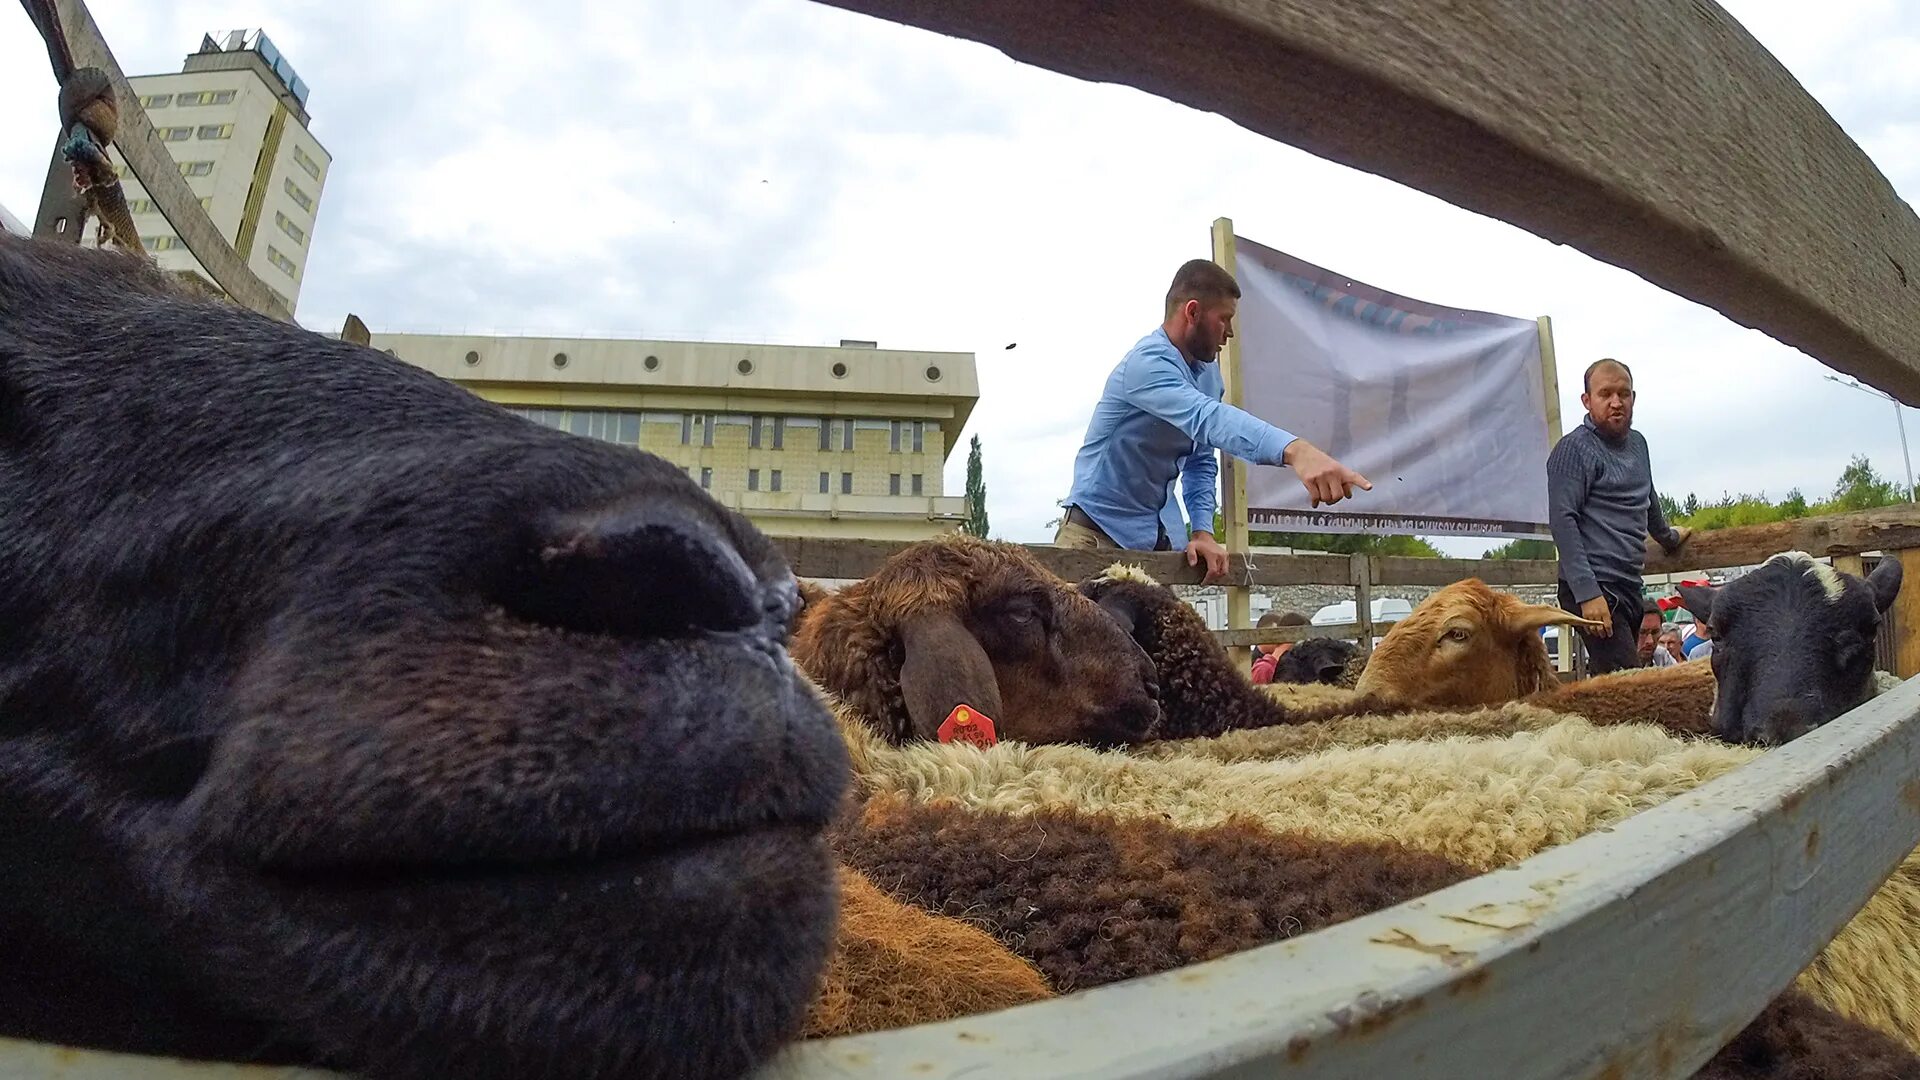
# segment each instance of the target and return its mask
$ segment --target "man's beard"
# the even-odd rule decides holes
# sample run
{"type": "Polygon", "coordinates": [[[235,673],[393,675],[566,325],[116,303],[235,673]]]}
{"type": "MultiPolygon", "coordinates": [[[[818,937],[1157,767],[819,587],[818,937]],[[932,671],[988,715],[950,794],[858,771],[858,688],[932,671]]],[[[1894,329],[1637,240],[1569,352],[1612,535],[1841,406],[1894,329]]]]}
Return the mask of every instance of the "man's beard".
{"type": "Polygon", "coordinates": [[[1212,346],[1201,327],[1197,326],[1191,328],[1184,341],[1187,355],[1200,362],[1210,362],[1214,360],[1218,351],[1217,347],[1212,346]]]}

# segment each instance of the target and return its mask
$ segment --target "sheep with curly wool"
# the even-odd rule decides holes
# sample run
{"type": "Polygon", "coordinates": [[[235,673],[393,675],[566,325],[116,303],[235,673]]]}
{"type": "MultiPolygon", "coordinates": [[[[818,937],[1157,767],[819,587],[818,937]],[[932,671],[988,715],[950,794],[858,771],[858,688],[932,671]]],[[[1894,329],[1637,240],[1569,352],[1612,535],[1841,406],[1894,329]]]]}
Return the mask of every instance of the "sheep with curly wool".
{"type": "MultiPolygon", "coordinates": [[[[1685,738],[1644,725],[1596,726],[1584,720],[1515,703],[1482,711],[1487,730],[1519,730],[1506,738],[1463,735],[1349,745],[1270,760],[1175,752],[1215,740],[1157,744],[1125,751],[1004,743],[991,748],[886,744],[857,717],[842,715],[864,811],[834,831],[835,851],[882,887],[938,912],[965,913],[1048,974],[1061,992],[1196,962],[1325,926],[1515,862],[1623,820],[1750,762],[1759,750],[1685,738]]],[[[1887,1050],[1898,1064],[1920,1046],[1920,968],[1905,961],[1920,943],[1920,861],[1908,859],[1765,1015],[1703,1076],[1874,1075],[1863,1062],[1859,1072],[1769,1072],[1755,1061],[1806,1068],[1814,1029],[1887,1050]]],[[[1431,732],[1471,713],[1404,716],[1405,732],[1431,732]]],[[[1278,728],[1237,734],[1278,738],[1304,732],[1278,728]]],[[[1353,718],[1320,726],[1363,725],[1379,718],[1353,718]]]]}
{"type": "Polygon", "coordinates": [[[807,587],[789,648],[795,661],[819,686],[854,706],[891,743],[933,738],[956,707],[964,705],[991,718],[1000,739],[1121,745],[1149,738],[1160,720],[1157,676],[1151,660],[1113,622],[1021,546],[954,534],[916,543],[894,554],[869,576],[836,592],[807,587]]]}

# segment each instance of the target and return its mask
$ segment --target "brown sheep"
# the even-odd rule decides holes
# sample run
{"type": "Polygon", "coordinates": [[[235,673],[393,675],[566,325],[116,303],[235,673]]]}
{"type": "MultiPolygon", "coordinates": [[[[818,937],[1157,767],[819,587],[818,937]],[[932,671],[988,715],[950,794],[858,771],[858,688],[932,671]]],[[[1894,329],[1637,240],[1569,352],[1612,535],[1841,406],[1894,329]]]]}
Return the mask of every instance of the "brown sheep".
{"type": "Polygon", "coordinates": [[[1361,696],[1319,683],[1256,688],[1213,637],[1203,618],[1166,586],[1159,584],[1137,567],[1116,563],[1100,574],[1079,583],[1077,590],[1113,618],[1156,665],[1162,718],[1155,734],[1157,739],[1180,739],[1218,735],[1227,731],[1283,725],[1388,709],[1391,703],[1383,697],[1361,696]],[[1290,692],[1282,698],[1281,691],[1313,691],[1317,698],[1310,705],[1290,692]]]}
{"type": "Polygon", "coordinates": [[[1000,739],[1033,742],[1078,742],[1101,746],[1134,744],[1152,736],[1160,718],[1157,679],[1152,661],[1111,619],[1021,547],[958,534],[914,544],[894,555],[869,577],[831,594],[810,587],[794,633],[791,655],[818,684],[864,716],[892,743],[934,738],[955,707],[963,704],[987,715],[1000,739]]]}
{"type": "MultiPolygon", "coordinates": [[[[939,911],[974,921],[1042,969],[1061,994],[1168,971],[1333,926],[1473,877],[1475,868],[1437,855],[1384,843],[1344,842],[1268,831],[1250,820],[1186,829],[1164,821],[1054,808],[1016,815],[971,808],[951,799],[920,804],[893,793],[873,798],[858,817],[835,826],[834,845],[849,862],[866,870],[877,885],[939,911]]],[[[1836,1013],[1798,988],[1788,988],[1699,1070],[1693,1080],[1917,1080],[1920,1056],[1885,1031],[1836,1013]]]]}

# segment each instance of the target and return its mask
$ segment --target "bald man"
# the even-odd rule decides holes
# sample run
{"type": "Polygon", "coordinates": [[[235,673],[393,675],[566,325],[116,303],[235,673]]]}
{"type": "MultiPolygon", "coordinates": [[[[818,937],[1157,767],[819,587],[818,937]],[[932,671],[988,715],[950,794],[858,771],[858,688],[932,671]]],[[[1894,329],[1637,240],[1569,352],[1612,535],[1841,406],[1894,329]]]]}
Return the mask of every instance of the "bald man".
{"type": "Polygon", "coordinates": [[[1593,675],[1638,666],[1637,636],[1643,613],[1642,576],[1649,535],[1671,555],[1685,542],[1690,530],[1669,526],[1652,483],[1647,440],[1630,426],[1635,398],[1630,368],[1614,359],[1601,359],[1586,369],[1581,400],[1587,411],[1580,426],[1565,435],[1552,449],[1547,462],[1550,526],[1558,551],[1558,597],[1563,608],[1612,627],[1611,633],[1597,634],[1581,628],[1593,675]]]}

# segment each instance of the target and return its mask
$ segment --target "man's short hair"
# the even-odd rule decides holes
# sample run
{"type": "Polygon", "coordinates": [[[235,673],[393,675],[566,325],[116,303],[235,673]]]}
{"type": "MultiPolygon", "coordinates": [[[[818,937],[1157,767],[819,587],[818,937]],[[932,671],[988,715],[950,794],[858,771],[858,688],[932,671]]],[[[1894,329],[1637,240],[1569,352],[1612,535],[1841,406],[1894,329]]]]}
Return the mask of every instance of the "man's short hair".
{"type": "Polygon", "coordinates": [[[1602,358],[1589,365],[1586,369],[1583,378],[1583,391],[1591,393],[1591,380],[1594,373],[1603,367],[1610,366],[1616,367],[1626,374],[1631,386],[1632,374],[1630,367],[1623,362],[1610,358],[1602,358]]]}
{"type": "Polygon", "coordinates": [[[1255,626],[1262,628],[1280,626],[1309,625],[1308,616],[1296,611],[1279,612],[1270,610],[1262,615],[1255,626]]]}
{"type": "Polygon", "coordinates": [[[1206,259],[1193,259],[1183,264],[1176,273],[1166,297],[1165,313],[1169,318],[1176,309],[1190,299],[1199,300],[1204,307],[1230,298],[1239,299],[1241,291],[1232,275],[1218,264],[1206,259]]]}

